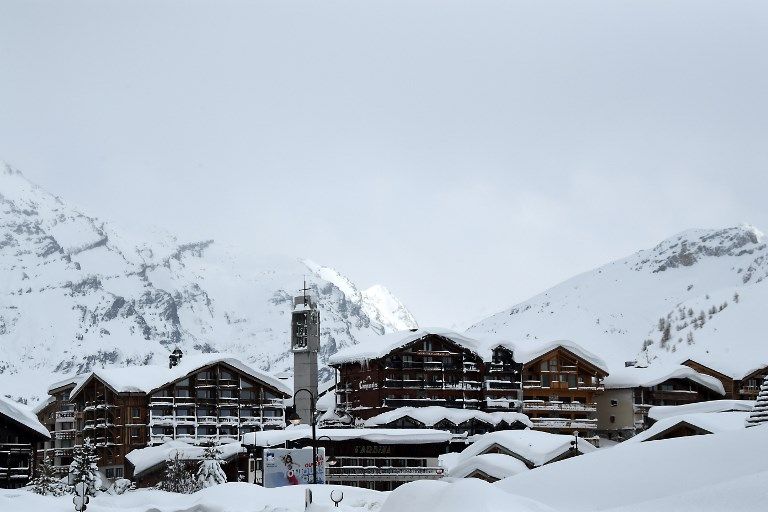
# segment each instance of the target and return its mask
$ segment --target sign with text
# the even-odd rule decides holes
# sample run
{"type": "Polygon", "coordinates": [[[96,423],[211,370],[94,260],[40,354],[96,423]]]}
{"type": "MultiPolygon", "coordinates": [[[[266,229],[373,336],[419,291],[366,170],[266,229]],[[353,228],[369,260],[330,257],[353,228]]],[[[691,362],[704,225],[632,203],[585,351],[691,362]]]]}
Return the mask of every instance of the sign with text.
{"type": "MultiPolygon", "coordinates": [[[[312,462],[313,452],[312,448],[298,448],[296,449],[265,449],[263,453],[263,477],[264,487],[270,488],[313,483],[313,466],[312,462]]],[[[325,457],[324,448],[317,448],[317,484],[325,484],[325,457]]]]}

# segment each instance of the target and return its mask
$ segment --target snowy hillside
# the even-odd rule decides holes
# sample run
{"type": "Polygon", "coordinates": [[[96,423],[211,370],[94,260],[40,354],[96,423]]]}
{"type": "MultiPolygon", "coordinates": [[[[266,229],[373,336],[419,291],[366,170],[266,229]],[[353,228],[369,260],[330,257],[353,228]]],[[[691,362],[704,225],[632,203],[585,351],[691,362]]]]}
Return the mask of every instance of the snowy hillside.
{"type": "Polygon", "coordinates": [[[749,225],[718,230],[689,230],[662,242],[650,250],[645,250],[570,279],[525,302],[487,318],[467,329],[470,335],[534,340],[571,339],[604,358],[612,368],[622,367],[624,361],[633,360],[654,364],[673,364],[692,358],[740,377],[749,370],[768,364],[768,343],[765,337],[765,315],[768,310],[768,252],[762,233],[749,225]]]}
{"type": "Polygon", "coordinates": [[[291,299],[301,287],[304,277],[319,300],[322,322],[322,359],[357,340],[362,335],[416,327],[416,322],[405,307],[381,285],[362,291],[335,270],[307,261],[275,256],[255,256],[209,241],[182,243],[170,235],[156,233],[141,239],[126,235],[126,231],[86,215],[26,180],[19,172],[4,167],[0,171],[0,347],[0,394],[34,398],[44,391],[50,381],[60,379],[61,375],[106,365],[130,365],[165,361],[168,349],[178,345],[186,352],[225,352],[241,354],[246,361],[259,368],[272,371],[288,370],[292,363],[288,352],[291,299]]]}

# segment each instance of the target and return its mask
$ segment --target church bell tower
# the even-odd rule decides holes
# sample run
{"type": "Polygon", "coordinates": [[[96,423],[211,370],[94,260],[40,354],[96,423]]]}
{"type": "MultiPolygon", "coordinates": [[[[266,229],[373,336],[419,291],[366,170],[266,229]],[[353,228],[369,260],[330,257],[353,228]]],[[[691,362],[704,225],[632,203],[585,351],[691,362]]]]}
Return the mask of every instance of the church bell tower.
{"type": "MultiPolygon", "coordinates": [[[[318,394],[318,354],[320,347],[320,318],[316,303],[309,294],[305,282],[301,296],[294,297],[291,324],[291,348],[294,359],[294,394],[300,389],[308,389],[316,401],[318,394]]],[[[299,392],[295,398],[295,410],[303,424],[311,424],[313,420],[311,416],[311,401],[308,392],[299,392]]]]}

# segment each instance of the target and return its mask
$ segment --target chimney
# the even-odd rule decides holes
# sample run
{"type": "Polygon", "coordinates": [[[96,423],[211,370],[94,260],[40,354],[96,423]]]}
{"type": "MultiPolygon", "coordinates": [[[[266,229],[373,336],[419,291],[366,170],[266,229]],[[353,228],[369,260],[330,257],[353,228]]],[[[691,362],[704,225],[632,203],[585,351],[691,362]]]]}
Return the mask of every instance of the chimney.
{"type": "Polygon", "coordinates": [[[169,353],[169,369],[174,367],[178,365],[183,355],[182,351],[177,347],[176,347],[170,355],[169,353]]]}

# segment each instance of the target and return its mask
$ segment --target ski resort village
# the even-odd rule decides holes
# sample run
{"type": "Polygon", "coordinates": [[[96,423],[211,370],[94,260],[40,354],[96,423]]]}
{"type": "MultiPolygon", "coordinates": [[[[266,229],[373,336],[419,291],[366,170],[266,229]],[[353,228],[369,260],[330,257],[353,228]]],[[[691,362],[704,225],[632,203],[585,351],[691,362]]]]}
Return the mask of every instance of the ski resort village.
{"type": "Polygon", "coordinates": [[[768,0],[49,0],[0,0],[0,512],[768,512],[768,173],[768,0]]]}
{"type": "Polygon", "coordinates": [[[0,173],[4,299],[0,320],[4,352],[0,357],[0,510],[190,511],[325,510],[340,508],[363,511],[454,510],[576,511],[599,510],[760,510],[768,488],[768,348],[760,325],[768,302],[766,246],[762,233],[750,226],[682,233],[648,250],[580,276],[464,330],[419,327],[407,309],[384,287],[361,291],[337,271],[309,261],[242,262],[213,243],[177,244],[173,238],[134,245],[109,224],[87,217],[8,168],[0,173]],[[250,264],[273,270],[252,273],[250,264]]]}

